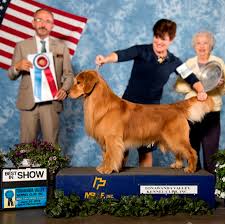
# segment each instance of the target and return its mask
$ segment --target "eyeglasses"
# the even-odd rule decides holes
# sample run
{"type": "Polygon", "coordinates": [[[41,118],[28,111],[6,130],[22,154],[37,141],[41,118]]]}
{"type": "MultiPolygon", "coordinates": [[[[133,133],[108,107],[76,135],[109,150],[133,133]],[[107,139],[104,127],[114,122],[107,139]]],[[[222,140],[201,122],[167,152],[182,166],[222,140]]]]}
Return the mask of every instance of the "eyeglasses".
{"type": "Polygon", "coordinates": [[[53,21],[49,20],[44,20],[41,18],[35,18],[34,21],[40,23],[53,24],[53,21]]]}

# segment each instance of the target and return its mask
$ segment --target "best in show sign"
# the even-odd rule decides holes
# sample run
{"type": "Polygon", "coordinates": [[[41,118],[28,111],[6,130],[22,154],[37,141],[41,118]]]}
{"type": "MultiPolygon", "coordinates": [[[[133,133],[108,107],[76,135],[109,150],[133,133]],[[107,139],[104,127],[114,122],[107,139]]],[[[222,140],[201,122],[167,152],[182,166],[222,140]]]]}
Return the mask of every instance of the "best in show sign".
{"type": "Polygon", "coordinates": [[[57,92],[58,90],[54,65],[52,52],[49,53],[33,54],[28,55],[28,60],[33,64],[33,68],[30,69],[30,72],[33,90],[34,99],[36,103],[41,102],[54,100],[57,92]]]}
{"type": "Polygon", "coordinates": [[[1,208],[4,209],[18,208],[37,207],[46,206],[47,200],[48,185],[47,184],[47,168],[24,168],[20,169],[12,168],[10,169],[2,169],[1,174],[1,208]]]}
{"type": "Polygon", "coordinates": [[[47,180],[47,172],[46,168],[26,168],[24,169],[3,169],[2,172],[2,182],[9,182],[26,181],[32,181],[43,180],[47,180]]]}

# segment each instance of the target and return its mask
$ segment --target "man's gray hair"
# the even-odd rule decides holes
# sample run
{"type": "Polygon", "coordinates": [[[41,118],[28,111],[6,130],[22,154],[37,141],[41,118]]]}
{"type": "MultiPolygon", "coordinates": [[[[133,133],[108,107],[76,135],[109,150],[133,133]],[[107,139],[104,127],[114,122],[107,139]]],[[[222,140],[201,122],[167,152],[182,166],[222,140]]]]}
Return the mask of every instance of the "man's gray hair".
{"type": "Polygon", "coordinates": [[[41,11],[44,11],[49,13],[52,17],[54,20],[54,16],[53,13],[49,10],[45,8],[41,8],[37,10],[34,12],[33,18],[34,17],[35,18],[37,14],[41,11]]]}

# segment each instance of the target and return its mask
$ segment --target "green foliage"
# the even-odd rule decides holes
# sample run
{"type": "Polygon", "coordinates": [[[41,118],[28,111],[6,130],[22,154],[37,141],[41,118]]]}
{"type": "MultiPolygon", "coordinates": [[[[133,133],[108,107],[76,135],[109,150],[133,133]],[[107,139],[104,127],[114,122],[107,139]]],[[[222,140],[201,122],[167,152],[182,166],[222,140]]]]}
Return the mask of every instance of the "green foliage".
{"type": "Polygon", "coordinates": [[[215,194],[220,198],[225,199],[225,150],[219,150],[215,155],[214,153],[213,159],[217,162],[216,167],[216,171],[215,169],[216,175],[216,187],[215,194]]]}
{"type": "Polygon", "coordinates": [[[4,155],[0,150],[0,168],[2,168],[3,167],[5,163],[4,155]]]}
{"type": "Polygon", "coordinates": [[[105,214],[112,215],[120,217],[129,216],[134,216],[138,217],[143,216],[157,216],[174,215],[178,213],[188,213],[191,215],[196,215],[211,214],[212,212],[209,208],[206,202],[198,199],[194,199],[186,197],[182,198],[177,195],[174,195],[169,198],[162,198],[159,200],[154,200],[151,195],[129,196],[122,196],[120,200],[114,199],[106,199],[94,198],[87,200],[82,200],[74,194],[67,196],[66,197],[62,191],[55,191],[55,198],[48,202],[45,212],[48,216],[57,218],[62,217],[87,216],[98,214],[100,215],[105,214]]]}
{"type": "Polygon", "coordinates": [[[218,152],[213,155],[213,160],[214,160],[222,164],[225,164],[225,150],[219,150],[218,152]]]}
{"type": "Polygon", "coordinates": [[[64,195],[65,194],[61,191],[55,191],[54,194],[55,197],[49,201],[48,200],[48,205],[45,210],[45,211],[49,216],[58,218],[61,217],[71,217],[79,215],[80,210],[80,206],[81,202],[80,198],[74,194],[71,194],[69,197],[64,195]]]}
{"type": "Polygon", "coordinates": [[[50,143],[42,141],[34,141],[30,143],[25,143],[17,144],[12,148],[10,148],[9,152],[5,155],[16,167],[20,166],[23,159],[30,159],[32,164],[35,166],[37,163],[40,167],[44,167],[48,169],[50,173],[54,173],[58,171],[58,170],[67,166],[68,166],[69,162],[69,161],[68,157],[62,155],[62,153],[61,149],[58,145],[54,145],[50,143]]]}

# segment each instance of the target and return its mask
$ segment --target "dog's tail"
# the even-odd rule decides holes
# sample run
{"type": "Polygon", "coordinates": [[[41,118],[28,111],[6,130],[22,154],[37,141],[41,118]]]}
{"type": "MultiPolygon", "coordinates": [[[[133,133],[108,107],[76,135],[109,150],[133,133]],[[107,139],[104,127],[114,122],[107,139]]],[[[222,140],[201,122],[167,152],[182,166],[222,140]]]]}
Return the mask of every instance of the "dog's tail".
{"type": "MultiPolygon", "coordinates": [[[[182,104],[182,108],[183,110],[184,108],[187,119],[192,122],[199,122],[204,118],[205,114],[209,113],[209,112],[213,111],[214,103],[212,97],[208,96],[208,98],[204,101],[200,101],[196,98],[198,97],[193,97],[180,103],[182,104]]],[[[178,104],[179,106],[179,103],[178,104]]]]}

